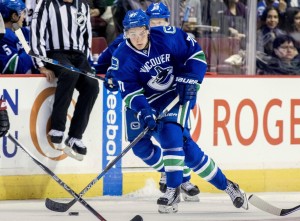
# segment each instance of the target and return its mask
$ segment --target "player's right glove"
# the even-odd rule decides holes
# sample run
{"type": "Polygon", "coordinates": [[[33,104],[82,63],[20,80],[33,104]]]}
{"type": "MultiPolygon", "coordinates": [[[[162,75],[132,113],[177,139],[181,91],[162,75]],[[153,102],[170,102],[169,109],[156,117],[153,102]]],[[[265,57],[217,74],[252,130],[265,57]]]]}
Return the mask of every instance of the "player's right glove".
{"type": "Polygon", "coordinates": [[[104,85],[106,88],[107,89],[110,91],[118,91],[119,85],[118,87],[118,83],[114,76],[112,75],[112,71],[109,69],[108,69],[106,74],[105,77],[104,81],[104,85]]]}
{"type": "Polygon", "coordinates": [[[157,125],[155,120],[156,114],[155,110],[154,110],[150,108],[144,108],[146,109],[142,109],[139,113],[138,111],[137,117],[139,121],[144,127],[144,128],[148,127],[150,130],[154,130],[155,129],[157,125]]]}
{"type": "Polygon", "coordinates": [[[196,79],[190,78],[188,74],[183,75],[177,76],[175,82],[176,80],[177,84],[176,89],[179,96],[179,102],[182,106],[183,105],[187,102],[190,101],[191,108],[193,108],[196,102],[197,94],[198,80],[196,79]]]}
{"type": "Polygon", "coordinates": [[[8,117],[6,105],[6,102],[1,96],[0,101],[0,137],[3,137],[8,131],[10,127],[9,119],[8,117]]]}

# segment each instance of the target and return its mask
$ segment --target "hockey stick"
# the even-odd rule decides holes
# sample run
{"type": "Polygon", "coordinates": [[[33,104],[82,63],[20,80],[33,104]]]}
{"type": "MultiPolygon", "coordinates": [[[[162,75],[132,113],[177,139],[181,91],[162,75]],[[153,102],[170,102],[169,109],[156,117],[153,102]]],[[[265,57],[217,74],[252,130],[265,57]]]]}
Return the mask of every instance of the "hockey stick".
{"type": "MultiPolygon", "coordinates": [[[[3,18],[0,12],[0,36],[3,37],[6,31],[5,30],[5,26],[3,18]]],[[[0,39],[1,41],[1,37],[0,39]]]]}
{"type": "Polygon", "coordinates": [[[61,186],[71,195],[78,201],[86,208],[98,218],[98,219],[102,221],[106,221],[107,220],[103,217],[95,210],[83,199],[75,192],[65,183],[58,177],[47,167],[38,160],[16,139],[9,133],[6,136],[18,147],[22,149],[26,154],[52,178],[61,186]]]}
{"type": "MultiPolygon", "coordinates": [[[[145,136],[149,129],[147,126],[118,156],[106,166],[106,168],[94,179],[79,193],[80,198],[81,197],[93,187],[96,183],[98,181],[104,176],[106,172],[118,162],[129,150],[133,147],[145,136]]],[[[78,200],[79,199],[74,197],[74,199],[68,203],[62,203],[54,201],[48,198],[46,200],[45,204],[48,209],[54,211],[59,212],[63,212],[67,211],[70,207],[74,205],[78,200]]],[[[162,118],[167,113],[177,104],[179,100],[179,96],[177,96],[160,114],[157,118],[157,120],[162,118]]]]}
{"type": "Polygon", "coordinates": [[[13,27],[15,31],[15,33],[23,47],[27,54],[31,56],[32,57],[39,59],[47,63],[61,67],[69,70],[86,76],[95,79],[99,79],[103,81],[104,81],[104,78],[93,73],[85,71],[83,71],[73,66],[66,64],[64,64],[54,59],[53,59],[36,54],[32,51],[25,38],[21,29],[17,24],[13,24],[13,27]]]}
{"type": "Polygon", "coordinates": [[[251,204],[261,210],[274,215],[279,216],[285,216],[295,212],[298,210],[300,210],[300,205],[297,206],[289,209],[282,209],[274,206],[265,201],[257,196],[253,194],[249,196],[249,199],[248,199],[251,204]]]}

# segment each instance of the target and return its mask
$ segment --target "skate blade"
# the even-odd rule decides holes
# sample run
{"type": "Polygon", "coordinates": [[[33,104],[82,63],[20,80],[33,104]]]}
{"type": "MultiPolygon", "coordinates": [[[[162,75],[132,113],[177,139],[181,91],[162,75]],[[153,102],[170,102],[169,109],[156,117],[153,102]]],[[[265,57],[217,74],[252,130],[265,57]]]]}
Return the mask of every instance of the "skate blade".
{"type": "Polygon", "coordinates": [[[173,204],[172,206],[160,205],[159,204],[158,211],[159,213],[163,214],[176,213],[178,210],[178,204],[173,204]]]}
{"type": "Polygon", "coordinates": [[[77,153],[71,148],[67,146],[65,146],[65,149],[64,147],[63,152],[69,156],[70,157],[75,159],[79,161],[82,161],[84,157],[83,155],[77,153]]]}
{"type": "Polygon", "coordinates": [[[244,202],[242,206],[243,209],[248,210],[249,209],[248,198],[246,195],[246,194],[242,189],[241,191],[242,193],[244,198],[244,202]]]}
{"type": "Polygon", "coordinates": [[[200,202],[200,200],[198,196],[199,195],[191,196],[187,195],[186,193],[182,192],[182,199],[187,202],[200,202]]]}

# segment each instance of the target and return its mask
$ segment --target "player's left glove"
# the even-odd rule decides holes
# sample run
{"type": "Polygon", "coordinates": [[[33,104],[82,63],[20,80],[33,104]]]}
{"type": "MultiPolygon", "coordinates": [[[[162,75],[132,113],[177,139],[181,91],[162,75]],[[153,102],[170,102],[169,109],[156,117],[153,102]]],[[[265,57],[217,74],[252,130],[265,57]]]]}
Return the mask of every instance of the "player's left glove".
{"type": "Polygon", "coordinates": [[[148,127],[151,130],[155,130],[155,129],[157,125],[155,120],[156,114],[155,110],[154,110],[150,108],[145,108],[138,112],[137,117],[139,121],[144,127],[144,128],[148,127]]]}
{"type": "Polygon", "coordinates": [[[195,105],[197,96],[198,80],[193,78],[188,75],[190,74],[184,74],[186,75],[181,75],[177,76],[175,82],[176,80],[177,84],[176,89],[179,96],[179,103],[182,105],[186,104],[189,100],[190,104],[190,106],[192,109],[195,105]]]}
{"type": "Polygon", "coordinates": [[[110,91],[118,91],[119,86],[117,81],[113,75],[112,76],[112,71],[109,69],[108,69],[106,74],[105,77],[104,81],[104,85],[106,88],[107,89],[110,91]]]}
{"type": "Polygon", "coordinates": [[[8,131],[10,127],[9,119],[8,117],[6,105],[6,102],[1,96],[0,101],[0,137],[4,136],[8,131]]]}

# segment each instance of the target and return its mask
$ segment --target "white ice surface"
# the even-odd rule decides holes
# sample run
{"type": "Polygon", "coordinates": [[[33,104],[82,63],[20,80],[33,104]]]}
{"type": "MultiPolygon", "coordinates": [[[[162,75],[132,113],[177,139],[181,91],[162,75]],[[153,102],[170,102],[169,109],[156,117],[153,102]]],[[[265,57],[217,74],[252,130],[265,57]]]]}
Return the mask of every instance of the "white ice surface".
{"type": "MultiPolygon", "coordinates": [[[[300,221],[300,210],[285,217],[281,217],[272,215],[259,210],[251,205],[248,211],[241,209],[236,209],[232,204],[227,194],[200,193],[200,202],[181,202],[179,205],[179,211],[175,214],[159,214],[157,211],[156,199],[162,194],[156,188],[153,180],[149,180],[144,188],[134,193],[118,197],[108,196],[93,198],[83,198],[108,221],[128,221],[138,214],[142,216],[144,221],[236,221],[238,220],[243,221],[271,221],[275,220],[294,221],[300,221]]],[[[74,221],[78,220],[85,221],[89,221],[98,220],[95,216],[78,202],[65,213],[59,213],[48,210],[44,204],[45,200],[7,200],[5,201],[0,201],[0,221],[74,221]],[[79,216],[68,216],[69,212],[75,212],[79,212],[79,216]]],[[[273,205],[282,208],[291,208],[300,204],[300,192],[294,193],[288,192],[278,193],[255,193],[260,197],[266,200],[273,205]]],[[[69,202],[71,199],[56,200],[60,202],[69,202]]]]}

